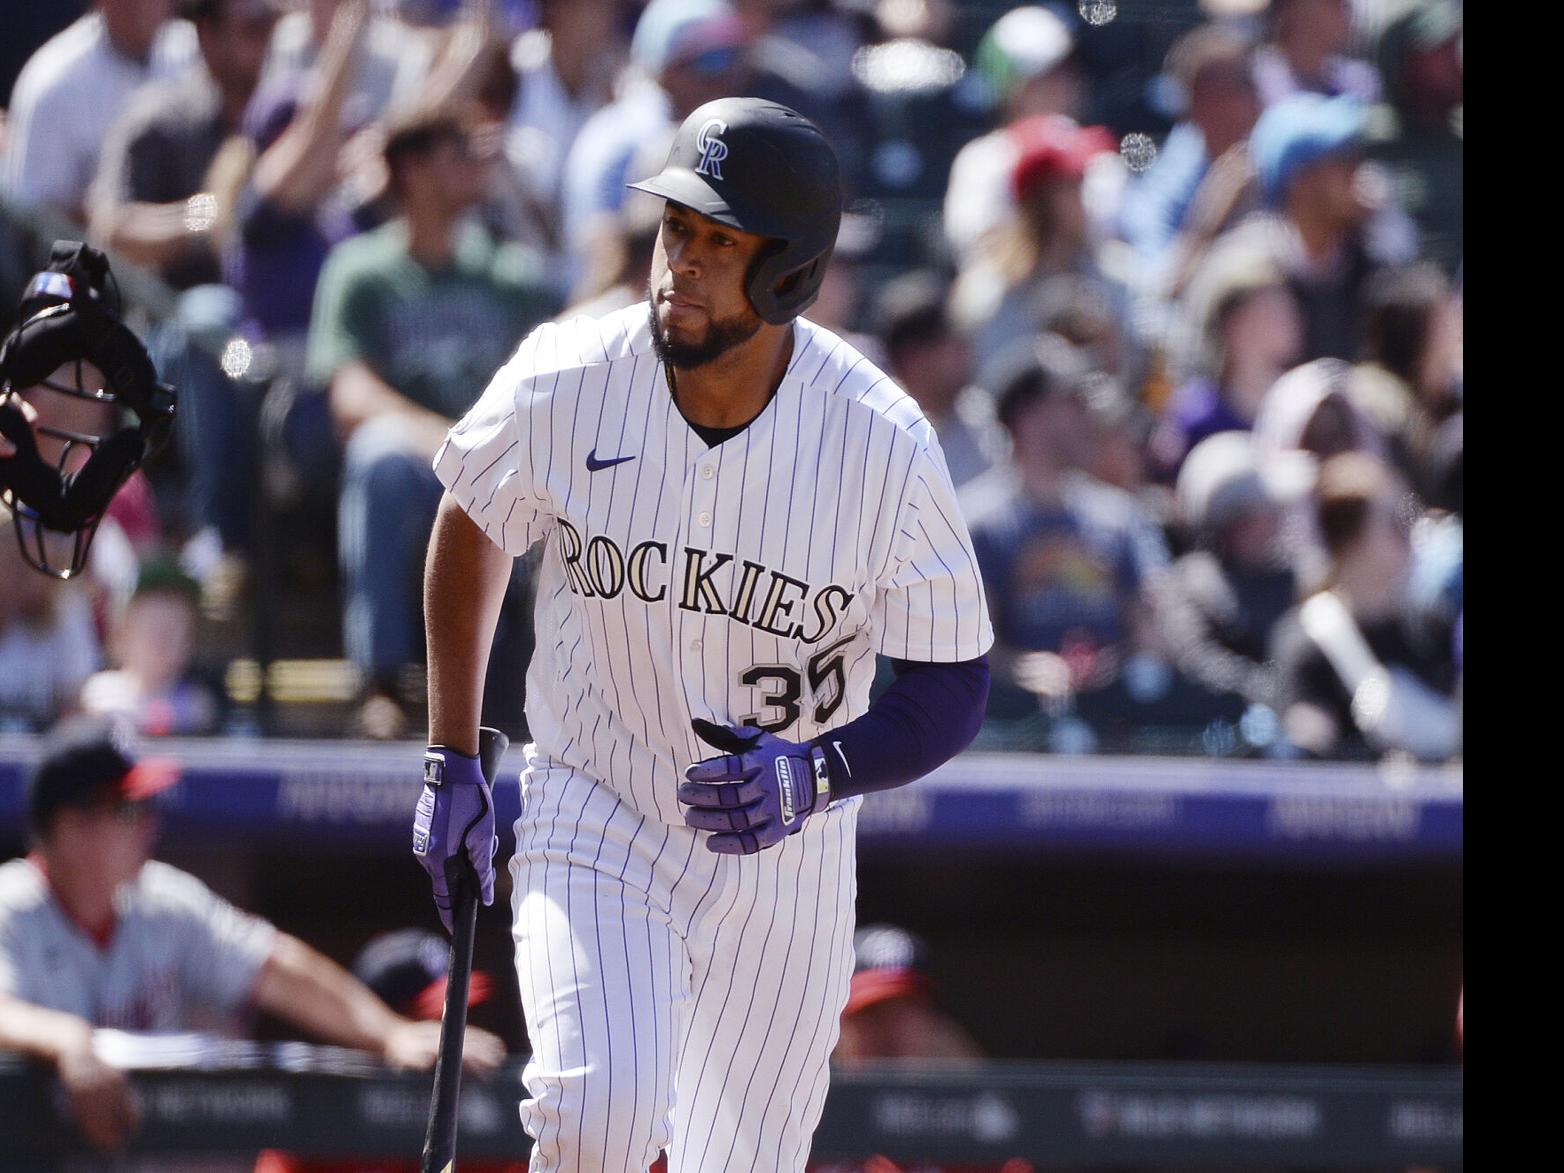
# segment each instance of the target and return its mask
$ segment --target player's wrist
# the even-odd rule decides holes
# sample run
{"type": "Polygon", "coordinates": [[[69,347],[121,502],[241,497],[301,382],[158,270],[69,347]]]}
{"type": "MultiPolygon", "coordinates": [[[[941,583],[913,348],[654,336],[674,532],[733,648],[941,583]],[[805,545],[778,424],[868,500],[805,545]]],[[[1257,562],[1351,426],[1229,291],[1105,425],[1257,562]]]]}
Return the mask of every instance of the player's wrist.
{"type": "Polygon", "coordinates": [[[447,785],[475,785],[487,788],[479,758],[443,744],[430,744],[425,749],[423,761],[423,778],[425,785],[435,788],[447,785]]]}
{"type": "Polygon", "coordinates": [[[834,789],[834,781],[832,775],[832,756],[825,746],[823,739],[815,739],[805,745],[814,797],[809,813],[817,813],[824,810],[832,800],[834,789]]]}

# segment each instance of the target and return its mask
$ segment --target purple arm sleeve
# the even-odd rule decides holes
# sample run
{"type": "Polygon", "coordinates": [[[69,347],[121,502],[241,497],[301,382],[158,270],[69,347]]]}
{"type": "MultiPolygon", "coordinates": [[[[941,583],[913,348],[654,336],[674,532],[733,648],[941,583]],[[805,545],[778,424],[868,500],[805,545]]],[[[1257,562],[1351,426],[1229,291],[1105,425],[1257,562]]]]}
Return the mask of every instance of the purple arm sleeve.
{"type": "Polygon", "coordinates": [[[859,718],[814,740],[825,753],[833,799],[898,787],[924,776],[971,744],[983,721],[991,677],[986,655],[970,661],[947,663],[892,661],[897,678],[888,690],[859,718]]]}

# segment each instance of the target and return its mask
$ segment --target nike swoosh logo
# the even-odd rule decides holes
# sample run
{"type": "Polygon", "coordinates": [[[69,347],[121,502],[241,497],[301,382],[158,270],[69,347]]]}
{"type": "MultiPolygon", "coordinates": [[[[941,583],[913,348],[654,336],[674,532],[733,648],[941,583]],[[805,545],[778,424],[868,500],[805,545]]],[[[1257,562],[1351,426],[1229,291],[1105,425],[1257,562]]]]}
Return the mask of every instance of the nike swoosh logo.
{"type": "Polygon", "coordinates": [[[850,779],[852,775],[850,764],[846,758],[841,742],[833,739],[832,743],[835,747],[844,766],[847,770],[848,776],[850,779]]]}
{"type": "Polygon", "coordinates": [[[633,454],[616,458],[598,459],[595,447],[588,455],[586,459],[586,465],[589,472],[596,472],[637,458],[633,454]]]}

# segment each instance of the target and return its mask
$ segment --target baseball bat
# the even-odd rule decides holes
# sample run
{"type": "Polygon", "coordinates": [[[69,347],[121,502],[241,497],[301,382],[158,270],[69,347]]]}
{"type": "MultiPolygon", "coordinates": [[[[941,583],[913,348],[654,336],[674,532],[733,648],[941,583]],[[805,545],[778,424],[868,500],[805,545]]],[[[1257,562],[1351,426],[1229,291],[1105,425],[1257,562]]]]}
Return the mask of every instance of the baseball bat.
{"type": "MultiPolygon", "coordinates": [[[[460,866],[450,878],[453,901],[453,936],[432,1099],[421,1166],[422,1173],[451,1173],[455,1158],[462,1063],[479,889],[469,861],[463,856],[460,866]]],[[[479,754],[481,770],[492,791],[499,763],[509,743],[506,733],[485,726],[479,730],[479,754]]]]}

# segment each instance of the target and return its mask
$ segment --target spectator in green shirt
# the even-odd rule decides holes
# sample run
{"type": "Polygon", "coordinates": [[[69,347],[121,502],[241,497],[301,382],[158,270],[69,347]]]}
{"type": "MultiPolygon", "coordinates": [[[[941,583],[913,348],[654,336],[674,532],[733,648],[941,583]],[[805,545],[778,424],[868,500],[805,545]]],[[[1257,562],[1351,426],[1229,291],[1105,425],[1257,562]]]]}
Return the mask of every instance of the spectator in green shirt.
{"type": "Polygon", "coordinates": [[[521,339],[554,310],[531,256],[514,244],[496,244],[467,214],[485,195],[489,164],[460,116],[439,109],[410,115],[389,131],[384,151],[390,186],[402,214],[379,229],[342,242],[329,255],[315,294],[307,361],[310,377],[328,388],[332,415],[346,444],[339,512],[339,549],[345,592],[344,637],[348,654],[362,672],[367,692],[361,732],[392,737],[402,731],[394,701],[399,670],[419,658],[418,572],[441,492],[430,463],[449,426],[472,404],[521,339]]]}

